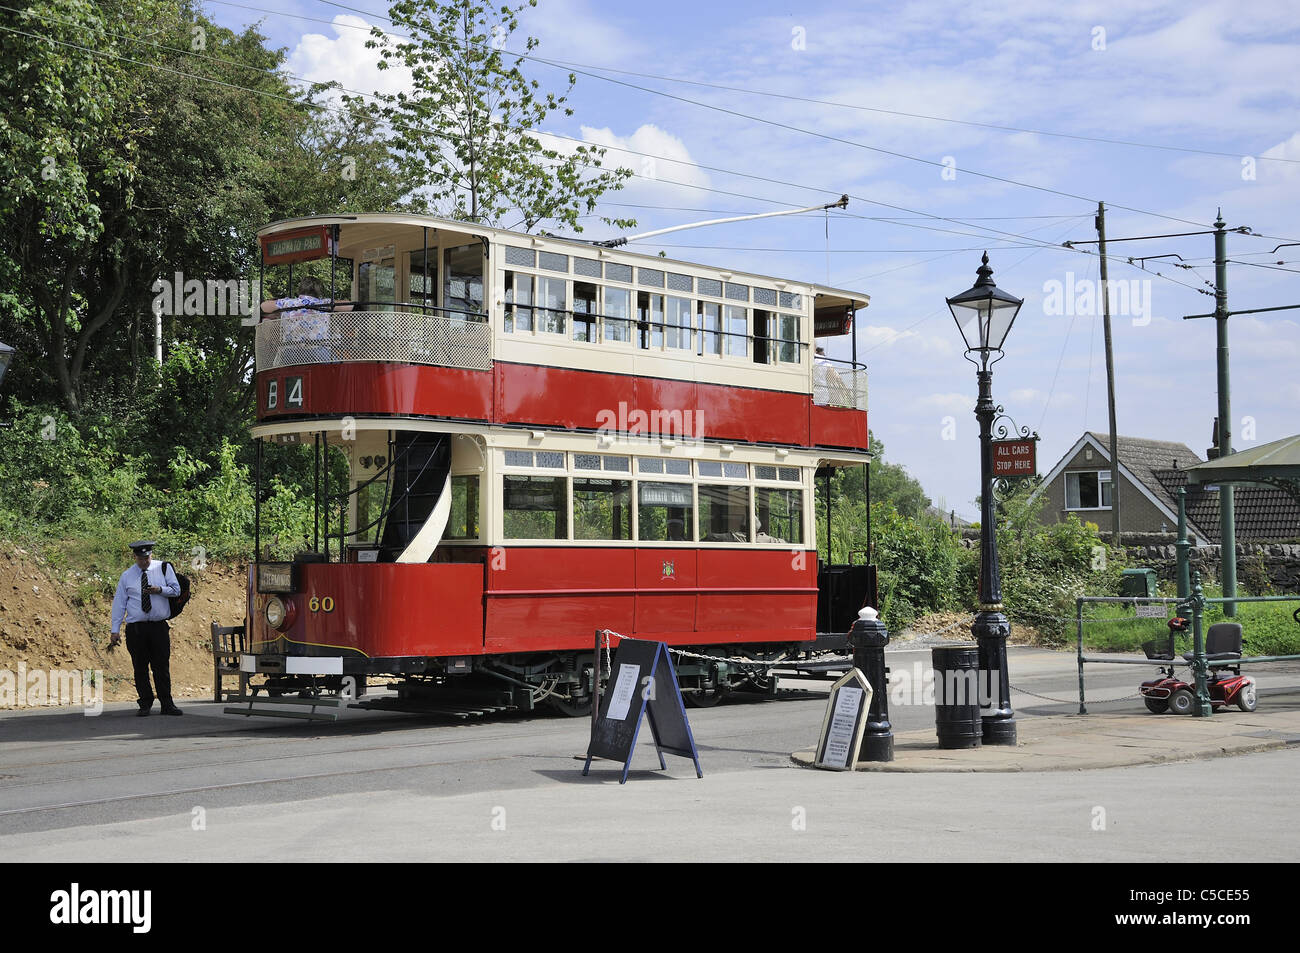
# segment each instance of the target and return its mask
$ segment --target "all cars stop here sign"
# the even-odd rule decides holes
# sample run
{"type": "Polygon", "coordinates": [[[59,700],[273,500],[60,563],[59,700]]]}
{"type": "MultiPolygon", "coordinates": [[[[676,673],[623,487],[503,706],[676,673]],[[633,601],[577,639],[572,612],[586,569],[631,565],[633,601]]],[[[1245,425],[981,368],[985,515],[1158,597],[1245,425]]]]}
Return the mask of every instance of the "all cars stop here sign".
{"type": "Polygon", "coordinates": [[[993,477],[1016,477],[1033,476],[1036,472],[1036,440],[1006,440],[992,442],[993,460],[993,477]]]}

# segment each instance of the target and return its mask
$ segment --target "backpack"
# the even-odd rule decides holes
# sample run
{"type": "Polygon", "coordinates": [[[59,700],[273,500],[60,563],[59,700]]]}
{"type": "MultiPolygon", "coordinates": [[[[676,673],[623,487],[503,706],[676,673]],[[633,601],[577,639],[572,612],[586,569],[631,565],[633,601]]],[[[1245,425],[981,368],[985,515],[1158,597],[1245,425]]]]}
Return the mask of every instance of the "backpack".
{"type": "Polygon", "coordinates": [[[188,577],[176,572],[174,566],[168,562],[164,562],[162,567],[164,576],[167,568],[171,567],[180,587],[180,593],[177,597],[169,598],[170,611],[168,619],[174,619],[182,613],[191,596],[190,581],[188,577]]]}

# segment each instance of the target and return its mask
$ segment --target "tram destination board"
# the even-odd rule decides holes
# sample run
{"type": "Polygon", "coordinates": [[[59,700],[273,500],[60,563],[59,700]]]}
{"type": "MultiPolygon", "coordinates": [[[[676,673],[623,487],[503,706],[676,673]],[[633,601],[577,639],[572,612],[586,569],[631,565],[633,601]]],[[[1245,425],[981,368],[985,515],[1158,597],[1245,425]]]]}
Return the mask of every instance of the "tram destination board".
{"type": "Polygon", "coordinates": [[[626,782],[643,716],[648,718],[661,768],[666,769],[665,752],[692,759],[698,778],[703,776],[671,657],[664,643],[624,638],[616,647],[611,658],[609,687],[601,699],[598,717],[593,726],[583,774],[587,775],[594,757],[623,763],[620,784],[626,782]]]}

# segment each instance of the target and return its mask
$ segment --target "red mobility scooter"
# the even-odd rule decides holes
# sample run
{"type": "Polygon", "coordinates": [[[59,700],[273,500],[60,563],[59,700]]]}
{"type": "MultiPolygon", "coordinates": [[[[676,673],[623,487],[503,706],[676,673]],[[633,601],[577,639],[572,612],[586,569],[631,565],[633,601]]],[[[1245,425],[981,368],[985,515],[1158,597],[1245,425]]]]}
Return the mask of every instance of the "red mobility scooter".
{"type": "MultiPolygon", "coordinates": [[[[1189,630],[1190,622],[1184,617],[1174,617],[1168,621],[1169,637],[1165,640],[1154,640],[1143,644],[1147,658],[1171,663],[1166,667],[1161,667],[1161,678],[1141,683],[1140,690],[1147,708],[1152,713],[1161,714],[1167,711],[1182,715],[1191,713],[1196,703],[1195,685],[1175,676],[1175,634],[1189,630]]],[[[1236,704],[1241,711],[1250,712],[1257,708],[1257,694],[1254,679],[1241,675],[1239,665],[1210,668],[1207,677],[1211,706],[1215,712],[1236,704]]],[[[1206,636],[1206,661],[1236,660],[1241,658],[1243,642],[1241,624],[1222,622],[1211,626],[1206,636]]],[[[1188,653],[1181,657],[1190,663],[1195,655],[1188,653]]]]}

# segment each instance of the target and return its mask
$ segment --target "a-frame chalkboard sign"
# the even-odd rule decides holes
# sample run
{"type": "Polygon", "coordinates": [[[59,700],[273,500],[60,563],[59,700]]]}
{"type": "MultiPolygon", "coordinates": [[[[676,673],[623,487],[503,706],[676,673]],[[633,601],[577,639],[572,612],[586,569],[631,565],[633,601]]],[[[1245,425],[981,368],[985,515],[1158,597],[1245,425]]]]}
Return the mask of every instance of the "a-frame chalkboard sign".
{"type": "Polygon", "coordinates": [[[606,694],[601,698],[598,716],[593,725],[583,776],[587,776],[594,756],[624,763],[620,783],[626,782],[643,715],[647,715],[661,766],[665,770],[664,752],[692,759],[699,778],[703,776],[676,675],[666,643],[624,638],[615,649],[610,664],[610,682],[606,694]]]}

